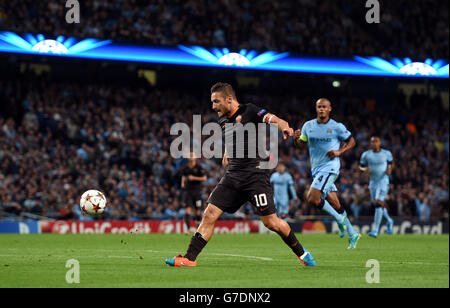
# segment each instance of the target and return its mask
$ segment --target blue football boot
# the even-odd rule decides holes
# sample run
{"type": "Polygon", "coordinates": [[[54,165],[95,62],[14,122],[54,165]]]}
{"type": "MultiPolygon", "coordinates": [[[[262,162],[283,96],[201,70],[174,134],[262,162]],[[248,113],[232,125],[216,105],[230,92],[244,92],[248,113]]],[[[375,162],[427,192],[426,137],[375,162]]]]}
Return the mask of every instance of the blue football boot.
{"type": "Polygon", "coordinates": [[[315,267],[316,265],[316,263],[314,258],[305,248],[304,251],[305,253],[300,257],[298,257],[299,259],[305,266],[310,267],[315,267]]]}
{"type": "Polygon", "coordinates": [[[350,244],[347,249],[355,249],[358,241],[361,237],[361,234],[357,232],[350,238],[349,239],[349,244],[350,244]]]}
{"type": "Polygon", "coordinates": [[[374,230],[370,232],[369,235],[370,236],[376,238],[377,238],[378,234],[379,233],[375,230],[374,230]]]}
{"type": "Polygon", "coordinates": [[[340,229],[339,236],[341,238],[343,238],[345,235],[347,228],[347,216],[345,212],[344,214],[342,214],[344,217],[343,223],[338,223],[339,231],[340,229]]]}

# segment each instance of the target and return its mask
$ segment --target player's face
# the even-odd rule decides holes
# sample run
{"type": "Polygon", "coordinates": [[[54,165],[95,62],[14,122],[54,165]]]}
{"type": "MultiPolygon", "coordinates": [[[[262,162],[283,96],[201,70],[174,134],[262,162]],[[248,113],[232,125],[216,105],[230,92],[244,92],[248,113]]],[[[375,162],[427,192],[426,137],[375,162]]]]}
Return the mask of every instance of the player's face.
{"type": "Polygon", "coordinates": [[[281,164],[279,164],[277,168],[277,171],[282,174],[283,173],[284,173],[286,168],[285,165],[281,164]]]}
{"type": "Polygon", "coordinates": [[[373,150],[379,150],[379,149],[381,145],[381,141],[380,139],[376,137],[372,137],[370,141],[370,148],[373,150]]]}
{"type": "Polygon", "coordinates": [[[232,97],[230,96],[226,97],[223,93],[219,92],[213,92],[211,95],[212,109],[217,112],[219,117],[226,115],[230,112],[232,97]]]}
{"type": "Polygon", "coordinates": [[[322,120],[328,118],[332,110],[331,105],[328,101],[318,101],[316,104],[316,108],[317,116],[322,120]]]}

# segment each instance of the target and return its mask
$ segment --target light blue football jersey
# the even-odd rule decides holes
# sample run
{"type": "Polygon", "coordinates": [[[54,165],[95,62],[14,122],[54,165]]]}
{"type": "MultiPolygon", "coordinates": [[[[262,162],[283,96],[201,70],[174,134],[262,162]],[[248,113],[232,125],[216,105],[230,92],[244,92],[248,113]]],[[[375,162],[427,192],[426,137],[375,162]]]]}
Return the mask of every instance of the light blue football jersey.
{"type": "Polygon", "coordinates": [[[308,121],[304,124],[301,131],[302,139],[308,143],[311,165],[312,176],[314,177],[317,173],[322,172],[332,173],[338,175],[340,167],[340,158],[338,157],[331,159],[325,154],[332,150],[339,150],[340,148],[341,142],[348,140],[351,136],[351,134],[343,124],[331,119],[326,123],[320,124],[316,119],[308,121]]]}
{"type": "Polygon", "coordinates": [[[296,199],[297,195],[294,186],[294,182],[292,177],[287,171],[282,174],[278,172],[274,172],[270,178],[270,182],[274,187],[274,198],[276,202],[287,202],[291,199],[296,199]],[[289,199],[289,193],[292,196],[289,199]]]}
{"type": "Polygon", "coordinates": [[[389,183],[389,178],[386,172],[388,164],[393,162],[393,157],[391,152],[382,148],[379,152],[374,152],[373,150],[369,150],[363,153],[360,160],[360,165],[364,167],[370,167],[370,185],[375,183],[384,182],[389,183]]]}

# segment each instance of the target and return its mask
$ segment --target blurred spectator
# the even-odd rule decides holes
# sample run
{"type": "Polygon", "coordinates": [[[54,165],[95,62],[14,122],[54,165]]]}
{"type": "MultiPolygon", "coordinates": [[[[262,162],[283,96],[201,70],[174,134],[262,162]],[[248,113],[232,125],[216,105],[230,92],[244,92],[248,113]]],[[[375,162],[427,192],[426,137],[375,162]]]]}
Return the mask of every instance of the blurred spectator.
{"type": "MultiPolygon", "coordinates": [[[[146,218],[162,219],[182,217],[185,205],[181,188],[179,171],[185,162],[170,157],[170,143],[174,138],[170,133],[170,126],[177,122],[186,122],[191,125],[193,114],[202,114],[202,121],[214,121],[217,117],[208,104],[197,104],[209,98],[198,98],[203,94],[179,92],[172,90],[152,89],[139,85],[129,86],[125,81],[122,86],[99,84],[86,85],[61,82],[37,81],[0,81],[0,89],[9,86],[18,102],[26,101],[27,109],[21,109],[16,118],[0,117],[0,210],[15,214],[31,213],[54,218],[88,218],[77,209],[78,198],[87,189],[99,189],[105,192],[108,202],[105,218],[123,219],[146,218]],[[36,115],[39,125],[35,120],[30,114],[36,115]]],[[[378,104],[369,112],[365,103],[367,97],[342,95],[336,104],[332,117],[345,123],[357,140],[357,148],[341,158],[343,169],[337,184],[341,194],[341,202],[353,217],[372,216],[373,210],[370,201],[367,176],[358,170],[360,154],[367,149],[370,136],[374,134],[381,136],[384,147],[392,151],[396,166],[393,172],[388,202],[391,212],[401,217],[427,220],[433,218],[445,219],[448,215],[448,152],[439,143],[448,142],[449,119],[438,98],[431,98],[423,94],[416,94],[422,103],[413,108],[407,104],[405,96],[385,97],[384,105],[378,104]],[[414,123],[417,129],[416,134],[411,134],[405,123],[414,123]]],[[[311,104],[311,97],[302,97],[297,93],[285,93],[281,95],[261,95],[248,91],[238,100],[264,106],[296,127],[315,117],[311,104]]],[[[280,140],[279,147],[280,160],[284,161],[295,180],[295,186],[300,200],[290,208],[291,218],[306,215],[322,215],[320,211],[305,204],[306,194],[311,182],[307,150],[295,150],[292,143],[280,140]]],[[[206,199],[224,172],[220,160],[200,160],[208,176],[203,188],[203,199],[206,199]]],[[[253,217],[253,210],[246,206],[238,215],[242,217],[253,217]]]]}
{"type": "Polygon", "coordinates": [[[314,1],[308,0],[275,1],[265,0],[252,1],[248,0],[172,0],[168,1],[154,0],[141,1],[137,0],[108,0],[82,1],[80,7],[80,26],[74,26],[65,22],[66,9],[63,2],[26,0],[10,0],[0,2],[0,29],[24,33],[41,33],[45,35],[83,38],[88,37],[139,42],[158,45],[173,45],[181,44],[226,47],[237,50],[244,49],[287,51],[306,54],[335,56],[342,55],[358,55],[392,57],[447,58],[449,53],[448,38],[449,34],[448,13],[448,0],[410,0],[382,1],[381,6],[381,24],[367,24],[364,18],[367,12],[365,1],[345,0],[314,1]]]}
{"type": "Polygon", "coordinates": [[[352,216],[356,219],[360,216],[361,209],[360,205],[358,205],[352,198],[350,202],[347,200],[346,199],[346,203],[351,205],[350,206],[352,216]]]}
{"type": "Polygon", "coordinates": [[[428,199],[422,191],[416,198],[415,200],[416,206],[416,212],[419,219],[419,220],[424,221],[428,221],[430,217],[431,211],[428,199]]]}

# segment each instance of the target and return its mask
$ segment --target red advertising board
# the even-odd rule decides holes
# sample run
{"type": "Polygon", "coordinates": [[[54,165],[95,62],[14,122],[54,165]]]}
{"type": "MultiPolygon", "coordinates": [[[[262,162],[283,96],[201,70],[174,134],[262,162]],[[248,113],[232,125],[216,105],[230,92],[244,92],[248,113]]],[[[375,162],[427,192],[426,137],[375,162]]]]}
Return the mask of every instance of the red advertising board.
{"type": "MultiPolygon", "coordinates": [[[[166,220],[162,221],[156,220],[130,221],[103,221],[40,221],[40,229],[42,233],[73,234],[81,234],[128,233],[144,234],[155,233],[182,233],[186,231],[186,227],[184,221],[180,220],[166,220]]],[[[233,220],[231,221],[218,221],[215,226],[215,233],[259,233],[259,225],[258,221],[248,221],[250,220],[240,221],[233,220]]],[[[191,230],[196,227],[191,225],[191,230]]]]}

